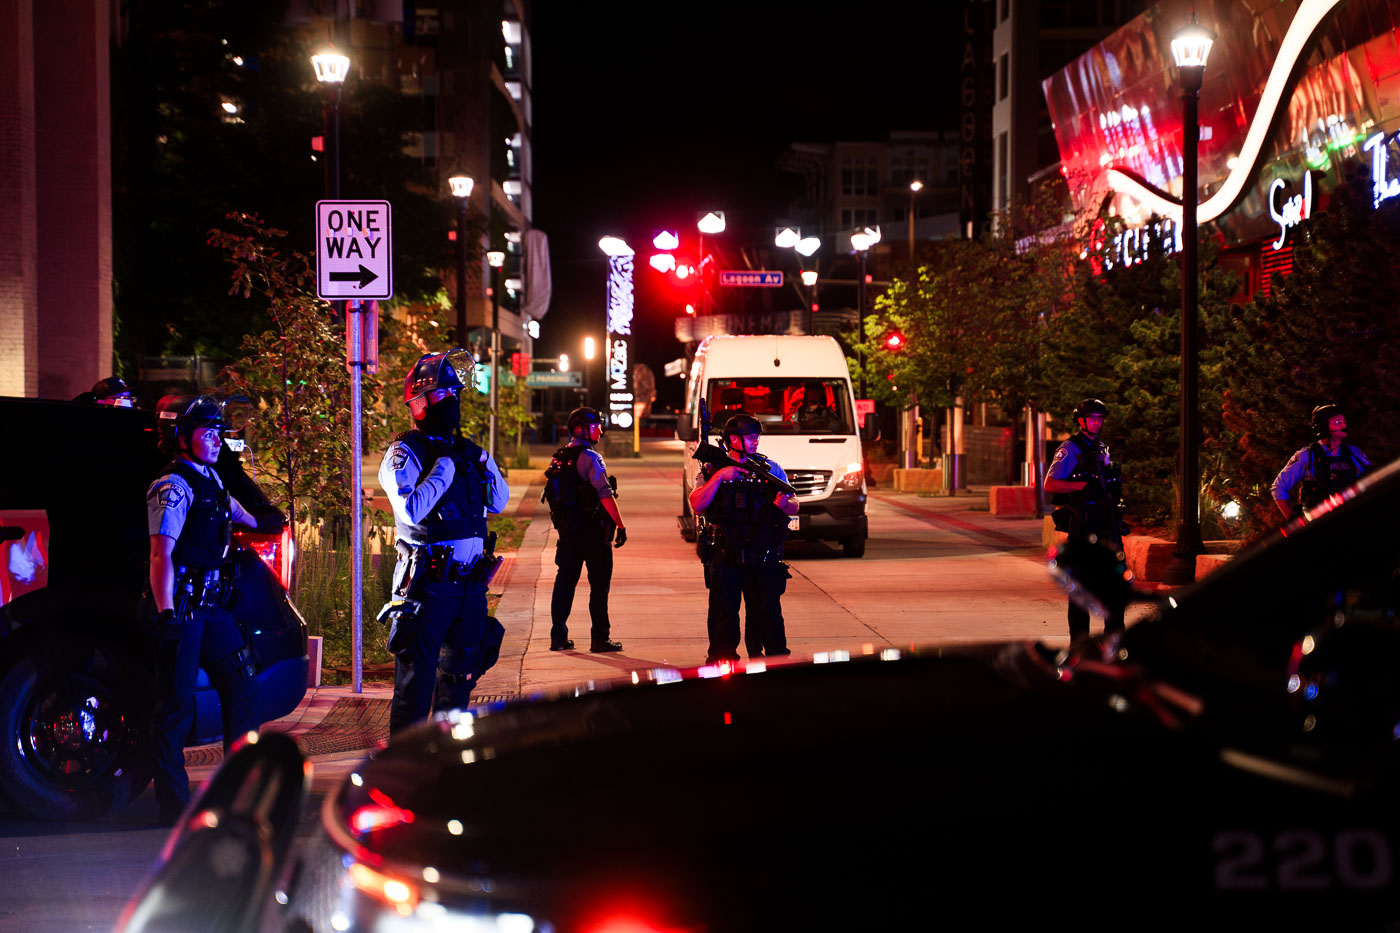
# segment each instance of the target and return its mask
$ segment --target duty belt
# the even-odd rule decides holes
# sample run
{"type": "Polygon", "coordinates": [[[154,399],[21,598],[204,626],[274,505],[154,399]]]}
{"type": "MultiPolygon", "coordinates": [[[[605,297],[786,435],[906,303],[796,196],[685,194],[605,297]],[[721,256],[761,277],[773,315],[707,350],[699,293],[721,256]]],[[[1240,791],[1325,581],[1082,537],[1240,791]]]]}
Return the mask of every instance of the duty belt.
{"type": "Polygon", "coordinates": [[[436,549],[427,550],[422,567],[422,571],[426,580],[436,583],[452,583],[464,581],[470,574],[476,562],[459,561],[452,558],[450,548],[436,549]]]}
{"type": "Polygon", "coordinates": [[[219,570],[202,570],[198,568],[176,567],[175,589],[177,600],[181,594],[185,596],[190,607],[211,606],[218,604],[222,598],[224,588],[221,583],[219,570]]]}

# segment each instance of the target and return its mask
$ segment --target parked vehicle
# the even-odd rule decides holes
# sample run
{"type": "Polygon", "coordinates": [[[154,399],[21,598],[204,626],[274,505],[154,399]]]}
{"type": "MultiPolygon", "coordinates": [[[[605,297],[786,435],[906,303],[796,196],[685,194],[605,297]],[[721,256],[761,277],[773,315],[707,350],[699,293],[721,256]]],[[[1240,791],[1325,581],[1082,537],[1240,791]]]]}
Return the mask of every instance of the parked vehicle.
{"type": "Polygon", "coordinates": [[[403,733],[359,765],[325,802],[320,833],[303,847],[287,906],[266,929],[503,931],[928,929],[959,915],[987,928],[1248,929],[1304,925],[1329,930],[1387,930],[1400,922],[1400,590],[1399,465],[1396,461],[1264,545],[1247,550],[1200,582],[1167,595],[1133,591],[1115,553],[1090,544],[1055,553],[1050,567],[1077,599],[1114,608],[1142,599],[1150,611],[1124,631],[1057,650],[1031,642],[825,653],[806,662],[730,662],[688,670],[652,668],[615,683],[592,682],[559,696],[446,712],[403,733]]]}
{"type": "MultiPolygon", "coordinates": [[[[137,609],[145,585],[149,542],[145,506],[145,489],[168,459],[157,451],[155,416],[151,411],[48,400],[0,398],[0,425],[7,453],[0,461],[0,539],[0,599],[0,791],[17,807],[39,818],[88,819],[119,809],[141,793],[150,778],[145,751],[154,687],[154,664],[137,609]]],[[[275,536],[238,531],[227,562],[235,592],[229,610],[249,632],[259,663],[259,713],[264,722],[290,713],[304,696],[307,683],[307,627],[287,597],[292,557],[291,529],[275,536]]],[[[201,670],[195,723],[186,744],[217,742],[222,728],[218,697],[201,670]]],[[[252,512],[272,507],[227,450],[217,467],[231,493],[252,512]]]]}
{"type": "Polygon", "coordinates": [[[711,336],[701,342],[691,367],[685,409],[678,418],[676,434],[686,444],[682,483],[681,531],[686,540],[695,540],[696,520],[690,509],[688,495],[698,484],[700,464],[690,457],[701,440],[700,401],[705,398],[712,420],[711,438],[719,438],[726,420],[737,413],[757,417],[765,434],[759,451],[778,462],[798,491],[799,514],[791,519],[790,539],[838,540],[846,557],[863,557],[868,537],[863,445],[879,438],[874,414],[867,415],[863,424],[858,421],[845,357],[838,342],[827,336],[711,336]]]}

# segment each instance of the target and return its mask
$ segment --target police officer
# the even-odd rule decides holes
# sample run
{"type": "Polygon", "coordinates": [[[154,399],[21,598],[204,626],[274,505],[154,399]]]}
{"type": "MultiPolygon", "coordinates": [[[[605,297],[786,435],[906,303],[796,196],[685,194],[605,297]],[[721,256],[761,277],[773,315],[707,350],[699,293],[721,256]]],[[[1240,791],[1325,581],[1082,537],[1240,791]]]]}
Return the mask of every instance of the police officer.
{"type": "MultiPolygon", "coordinates": [[[[1121,483],[1106,446],[1099,438],[1107,415],[1107,407],[1101,400],[1084,399],[1072,414],[1079,430],[1058,448],[1047,471],[1044,487],[1053,504],[1063,507],[1057,511],[1056,527],[1066,531],[1071,542],[1093,541],[1117,548],[1121,547],[1117,507],[1121,492],[1121,483]]],[[[1089,613],[1070,600],[1068,611],[1069,632],[1072,639],[1089,634],[1089,613]]],[[[1122,617],[1104,618],[1105,633],[1123,629],[1122,617]]]]}
{"type": "Polygon", "coordinates": [[[231,539],[231,521],[262,531],[280,531],[281,513],[258,520],[228,494],[216,469],[226,425],[219,401],[212,397],[169,396],[157,408],[161,450],[174,458],[147,490],[147,506],[150,541],[149,591],[156,611],[157,694],[152,732],[156,795],[162,821],[172,824],[191,798],[182,749],[195,717],[194,693],[199,670],[203,666],[220,697],[225,746],[260,725],[256,708],[256,662],[241,627],[222,605],[226,581],[220,576],[231,539]]]}
{"type": "Polygon", "coordinates": [[[620,651],[623,645],[609,638],[608,600],[613,566],[612,549],[624,546],[627,535],[602,456],[592,447],[600,440],[604,429],[602,414],[593,408],[581,407],[572,412],[567,420],[570,442],[556,451],[546,472],[545,496],[558,537],[555,559],[557,570],[552,593],[550,651],[572,650],[574,643],[568,638],[567,623],[582,567],[587,566],[590,591],[589,606],[591,625],[590,651],[596,653],[620,651]]]}
{"type": "Polygon", "coordinates": [[[1295,453],[1276,477],[1271,488],[1275,505],[1286,519],[1291,520],[1295,514],[1292,498],[1294,489],[1301,484],[1300,500],[1304,508],[1313,508],[1331,495],[1347,488],[1371,470],[1371,462],[1360,449],[1344,441],[1347,436],[1347,418],[1337,404],[1329,403],[1315,407],[1311,414],[1311,426],[1317,441],[1295,453]]]}
{"type": "Polygon", "coordinates": [[[477,679],[496,660],[503,631],[487,615],[485,567],[488,512],[499,513],[507,504],[509,489],[490,453],[460,434],[460,392],[472,383],[473,357],[463,349],[422,356],[407,373],[404,398],[414,421],[413,429],[398,435],[386,450],[378,475],[393,508],[399,557],[394,576],[394,594],[410,599],[414,609],[393,614],[388,647],[395,657],[395,682],[389,725],[391,734],[439,710],[466,707],[477,679]]]}
{"type": "Polygon", "coordinates": [[[134,394],[128,385],[119,376],[112,376],[98,381],[90,391],[80,394],[73,400],[111,406],[129,408],[134,407],[136,401],[134,394]]]}
{"type": "Polygon", "coordinates": [[[725,451],[734,464],[722,466],[702,465],[701,474],[704,482],[691,492],[688,503],[696,514],[703,514],[714,535],[706,565],[707,581],[710,588],[708,622],[709,647],[706,663],[736,658],[740,639],[739,610],[741,598],[747,611],[743,640],[749,657],[789,655],[780,603],[789,574],[782,555],[791,516],[799,513],[798,499],[737,465],[751,459],[767,466],[772,475],[786,482],[787,477],[779,464],[757,453],[762,427],[758,420],[744,413],[729,418],[723,429],[725,451]]]}

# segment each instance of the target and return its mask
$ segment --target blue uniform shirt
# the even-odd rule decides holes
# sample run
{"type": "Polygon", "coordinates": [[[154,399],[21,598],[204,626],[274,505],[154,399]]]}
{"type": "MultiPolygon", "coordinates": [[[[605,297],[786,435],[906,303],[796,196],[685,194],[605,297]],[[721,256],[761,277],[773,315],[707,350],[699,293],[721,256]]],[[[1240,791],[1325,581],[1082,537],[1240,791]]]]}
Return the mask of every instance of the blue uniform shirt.
{"type": "MultiPolygon", "coordinates": [[[[1072,438],[1062,443],[1056,451],[1047,472],[1047,478],[1062,480],[1070,480],[1077,467],[1080,456],[1080,448],[1072,438]]],[[[1111,463],[1108,446],[1096,441],[1101,453],[1101,467],[1108,467],[1111,463]]]]}
{"type": "Polygon", "coordinates": [[[571,447],[587,445],[588,449],[579,454],[576,463],[577,474],[596,491],[599,499],[614,497],[614,492],[607,478],[606,465],[601,454],[581,438],[574,437],[567,446],[571,447]]]}
{"type": "MultiPolygon", "coordinates": [[[[148,533],[152,536],[163,535],[179,540],[193,497],[193,491],[185,479],[175,472],[160,477],[148,487],[147,496],[148,533]]],[[[230,496],[229,505],[232,521],[251,527],[257,523],[254,518],[234,499],[230,496]]],[[[222,490],[223,484],[216,470],[201,463],[188,461],[189,465],[196,471],[213,480],[222,490]]]]}
{"type": "MultiPolygon", "coordinates": [[[[386,450],[378,475],[399,524],[414,529],[420,529],[440,498],[449,488],[455,476],[455,462],[449,457],[440,457],[426,473],[408,445],[396,440],[386,450]]],[[[488,455],[485,463],[492,479],[487,485],[487,511],[500,514],[509,499],[509,488],[494,459],[488,455]]],[[[484,542],[481,538],[470,537],[453,541],[453,558],[459,561],[474,562],[484,551],[484,542]]],[[[426,538],[413,539],[417,536],[412,533],[405,537],[408,544],[426,544],[426,538]]]]}

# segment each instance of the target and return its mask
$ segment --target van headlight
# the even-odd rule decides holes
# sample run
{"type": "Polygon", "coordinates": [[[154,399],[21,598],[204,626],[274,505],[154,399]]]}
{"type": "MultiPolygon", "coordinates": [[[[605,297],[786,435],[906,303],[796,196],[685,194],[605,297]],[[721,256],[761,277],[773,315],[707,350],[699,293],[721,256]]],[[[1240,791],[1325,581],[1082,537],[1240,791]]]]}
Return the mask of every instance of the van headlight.
{"type": "Polygon", "coordinates": [[[840,491],[860,490],[862,486],[863,474],[861,463],[854,462],[847,465],[839,474],[835,490],[840,491]]]}

